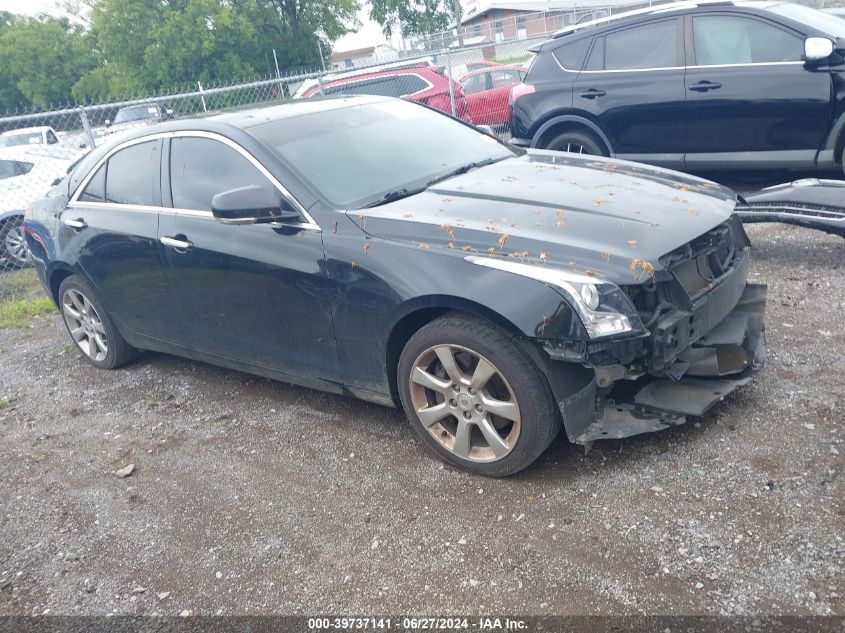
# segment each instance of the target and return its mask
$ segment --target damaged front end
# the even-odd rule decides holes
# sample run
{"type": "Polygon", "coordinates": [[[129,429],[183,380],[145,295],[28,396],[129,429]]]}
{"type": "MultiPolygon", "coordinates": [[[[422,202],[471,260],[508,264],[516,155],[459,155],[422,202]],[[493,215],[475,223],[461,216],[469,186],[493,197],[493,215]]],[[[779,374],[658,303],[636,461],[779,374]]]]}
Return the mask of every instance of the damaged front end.
{"type": "Polygon", "coordinates": [[[649,282],[624,288],[639,314],[647,332],[639,337],[603,342],[545,341],[543,347],[551,360],[577,363],[588,371],[576,374],[553,369],[548,373],[555,394],[567,394],[558,401],[570,441],[587,445],[596,440],[621,438],[680,425],[690,416],[700,416],[738,387],[750,381],[752,374],[762,368],[765,358],[764,316],[766,286],[747,283],[750,244],[737,215],[729,220],[661,258],[662,274],[653,276],[649,282]],[[573,393],[573,380],[580,381],[573,393]]]}

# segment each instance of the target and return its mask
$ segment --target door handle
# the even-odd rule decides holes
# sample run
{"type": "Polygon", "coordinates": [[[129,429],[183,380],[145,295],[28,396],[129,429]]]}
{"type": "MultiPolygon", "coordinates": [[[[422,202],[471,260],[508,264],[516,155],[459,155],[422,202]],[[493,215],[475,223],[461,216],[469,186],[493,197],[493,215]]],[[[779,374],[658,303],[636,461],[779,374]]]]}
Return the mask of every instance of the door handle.
{"type": "Polygon", "coordinates": [[[183,251],[192,248],[193,246],[192,242],[188,241],[183,235],[179,235],[172,237],[161,237],[160,241],[163,245],[171,247],[177,250],[183,251]]]}
{"type": "Polygon", "coordinates": [[[581,98],[593,99],[607,95],[606,91],[597,89],[590,89],[580,93],[581,98]]]}
{"type": "Polygon", "coordinates": [[[700,81],[700,82],[693,84],[688,85],[689,90],[699,92],[705,92],[711,90],[715,90],[721,88],[722,84],[718,82],[700,81]]]}
{"type": "Polygon", "coordinates": [[[76,230],[82,230],[88,226],[86,222],[81,218],[74,219],[68,218],[63,218],[62,223],[66,226],[72,228],[76,230]]]}

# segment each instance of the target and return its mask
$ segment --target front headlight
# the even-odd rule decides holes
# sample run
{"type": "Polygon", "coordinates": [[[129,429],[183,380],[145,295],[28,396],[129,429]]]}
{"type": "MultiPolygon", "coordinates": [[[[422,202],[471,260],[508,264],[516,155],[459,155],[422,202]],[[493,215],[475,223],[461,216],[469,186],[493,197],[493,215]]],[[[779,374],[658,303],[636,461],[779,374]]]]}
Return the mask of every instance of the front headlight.
{"type": "Polygon", "coordinates": [[[620,288],[612,283],[581,274],[544,266],[540,266],[500,259],[475,256],[468,256],[464,259],[471,263],[508,272],[541,281],[562,290],[580,318],[589,337],[594,339],[616,336],[622,334],[645,332],[642,322],[630,300],[620,288]]]}

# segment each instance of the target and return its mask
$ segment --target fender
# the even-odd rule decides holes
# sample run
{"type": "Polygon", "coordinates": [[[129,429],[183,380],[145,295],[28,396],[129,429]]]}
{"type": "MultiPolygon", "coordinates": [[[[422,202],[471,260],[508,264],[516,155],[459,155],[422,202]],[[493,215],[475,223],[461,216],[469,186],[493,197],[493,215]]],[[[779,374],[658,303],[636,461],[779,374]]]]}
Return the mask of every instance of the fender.
{"type": "Polygon", "coordinates": [[[600,129],[598,125],[588,119],[578,115],[570,114],[555,116],[542,124],[532,138],[531,144],[530,148],[536,148],[539,140],[543,135],[547,131],[552,127],[561,123],[575,123],[588,128],[599,137],[608,149],[611,157],[615,157],[616,154],[610,141],[605,133],[600,129]]]}

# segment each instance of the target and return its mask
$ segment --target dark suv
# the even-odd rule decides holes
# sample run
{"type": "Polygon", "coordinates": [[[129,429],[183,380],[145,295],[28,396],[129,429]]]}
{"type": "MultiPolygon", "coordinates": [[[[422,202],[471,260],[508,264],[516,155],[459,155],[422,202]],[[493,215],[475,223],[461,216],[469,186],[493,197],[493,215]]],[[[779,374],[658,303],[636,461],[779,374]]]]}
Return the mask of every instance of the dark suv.
{"type": "Polygon", "coordinates": [[[782,2],[699,2],[658,6],[568,27],[539,46],[524,83],[511,89],[513,141],[515,145],[606,155],[681,169],[759,169],[763,168],[828,169],[842,163],[845,115],[845,22],[804,6],[782,2]]]}

